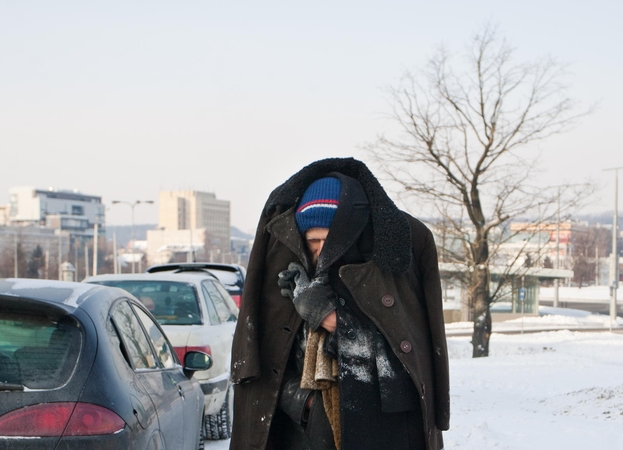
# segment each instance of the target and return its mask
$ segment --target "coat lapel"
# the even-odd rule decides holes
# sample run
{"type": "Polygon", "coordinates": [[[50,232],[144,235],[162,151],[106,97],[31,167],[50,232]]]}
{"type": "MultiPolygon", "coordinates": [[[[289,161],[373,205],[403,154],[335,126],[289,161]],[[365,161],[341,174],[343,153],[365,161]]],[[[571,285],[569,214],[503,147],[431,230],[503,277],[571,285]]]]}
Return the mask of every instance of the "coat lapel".
{"type": "Polygon", "coordinates": [[[307,253],[305,245],[297,226],[294,214],[295,206],[276,217],[267,224],[266,229],[275,239],[282,243],[296,255],[301,263],[309,274],[311,266],[307,253]]]}

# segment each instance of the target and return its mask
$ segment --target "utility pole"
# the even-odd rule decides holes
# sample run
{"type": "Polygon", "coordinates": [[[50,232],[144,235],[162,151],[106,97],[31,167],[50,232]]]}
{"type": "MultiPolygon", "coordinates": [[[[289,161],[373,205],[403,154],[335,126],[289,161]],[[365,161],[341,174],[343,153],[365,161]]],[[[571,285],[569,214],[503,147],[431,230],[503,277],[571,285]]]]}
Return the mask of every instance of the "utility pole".
{"type": "Polygon", "coordinates": [[[599,266],[599,248],[600,247],[596,246],[595,251],[595,286],[599,286],[600,280],[599,282],[600,277],[599,266]]]}
{"type": "Polygon", "coordinates": [[[98,267],[98,225],[96,222],[94,225],[93,252],[93,266],[92,273],[94,276],[97,275],[98,267]]]}
{"type": "Polygon", "coordinates": [[[62,241],[62,216],[59,216],[59,226],[58,233],[59,231],[58,252],[58,279],[62,281],[62,272],[61,268],[62,262],[62,248],[63,250],[62,241]]]}
{"type": "Polygon", "coordinates": [[[610,276],[611,283],[610,320],[611,323],[610,328],[612,328],[616,322],[617,314],[617,295],[619,276],[618,234],[618,171],[623,168],[623,167],[617,167],[615,168],[603,169],[606,171],[614,171],[615,175],[614,208],[613,216],[612,239],[611,267],[610,276]]]}
{"type": "Polygon", "coordinates": [[[118,262],[117,250],[116,241],[116,232],[113,232],[113,260],[114,270],[114,274],[118,274],[119,273],[118,262]]]}
{"type": "Polygon", "coordinates": [[[84,250],[85,266],[85,278],[88,277],[89,277],[89,256],[88,247],[85,242],[84,250]]]}
{"type": "Polygon", "coordinates": [[[15,229],[14,238],[14,278],[18,278],[19,274],[19,257],[18,252],[19,248],[18,239],[17,228],[15,229]]]}
{"type": "MultiPolygon", "coordinates": [[[[560,269],[560,186],[558,186],[558,205],[556,213],[556,265],[553,267],[557,270],[560,269]]],[[[554,308],[558,308],[559,295],[560,285],[560,281],[557,277],[554,281],[554,308]]]]}

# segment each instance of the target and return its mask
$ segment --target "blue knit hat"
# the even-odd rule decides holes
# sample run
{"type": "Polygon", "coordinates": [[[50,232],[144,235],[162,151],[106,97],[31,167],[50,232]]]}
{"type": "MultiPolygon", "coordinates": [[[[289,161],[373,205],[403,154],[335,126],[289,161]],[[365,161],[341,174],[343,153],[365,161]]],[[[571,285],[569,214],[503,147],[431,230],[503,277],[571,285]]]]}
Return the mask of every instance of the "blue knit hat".
{"type": "Polygon", "coordinates": [[[313,228],[330,228],[332,222],[339,203],[339,199],[341,190],[341,183],[339,179],[332,177],[317,179],[306,189],[298,206],[295,216],[298,227],[301,233],[313,228]]]}

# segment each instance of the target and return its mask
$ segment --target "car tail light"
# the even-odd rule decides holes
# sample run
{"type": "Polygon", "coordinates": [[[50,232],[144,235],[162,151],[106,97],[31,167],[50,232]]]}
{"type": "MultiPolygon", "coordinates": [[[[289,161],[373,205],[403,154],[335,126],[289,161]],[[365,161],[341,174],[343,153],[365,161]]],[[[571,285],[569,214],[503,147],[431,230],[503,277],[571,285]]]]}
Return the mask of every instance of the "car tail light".
{"type": "Polygon", "coordinates": [[[65,428],[76,403],[51,403],[29,406],[12,411],[0,417],[0,435],[5,436],[61,436],[65,428]]]}
{"type": "Polygon", "coordinates": [[[112,434],[121,431],[125,426],[125,422],[115,413],[103,407],[96,405],[84,403],[78,403],[70,419],[67,429],[64,433],[65,436],[86,436],[112,434]]]}
{"type": "Polygon", "coordinates": [[[51,403],[28,406],[8,413],[0,417],[0,436],[20,436],[27,437],[60,436],[85,436],[111,434],[122,430],[126,423],[115,413],[101,406],[83,403],[62,402],[64,403],[51,403]]]}
{"type": "Polygon", "coordinates": [[[212,356],[211,348],[208,344],[204,346],[195,346],[177,347],[173,347],[182,365],[184,365],[184,359],[187,352],[193,351],[202,352],[212,356]]]}
{"type": "Polygon", "coordinates": [[[240,308],[241,300],[241,295],[231,295],[232,298],[238,307],[239,308],[240,308]]]}

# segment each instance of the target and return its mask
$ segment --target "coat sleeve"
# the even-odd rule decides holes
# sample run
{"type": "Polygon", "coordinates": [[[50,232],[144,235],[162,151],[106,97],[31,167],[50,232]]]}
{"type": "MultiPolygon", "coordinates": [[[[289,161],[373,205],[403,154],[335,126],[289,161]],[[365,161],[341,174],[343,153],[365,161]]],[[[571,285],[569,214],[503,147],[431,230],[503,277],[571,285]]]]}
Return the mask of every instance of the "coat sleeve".
{"type": "Polygon", "coordinates": [[[421,279],[426,298],[426,303],[431,332],[434,356],[435,390],[435,420],[438,430],[449,430],[450,404],[449,379],[449,368],[443,311],[442,296],[438,261],[436,248],[432,232],[426,228],[426,237],[420,257],[421,279]]]}
{"type": "Polygon", "coordinates": [[[232,382],[236,384],[248,382],[259,378],[260,374],[259,325],[259,308],[265,269],[264,260],[270,236],[266,229],[267,217],[264,213],[259,222],[252,250],[250,256],[240,310],[233,341],[231,367],[232,382]]]}

